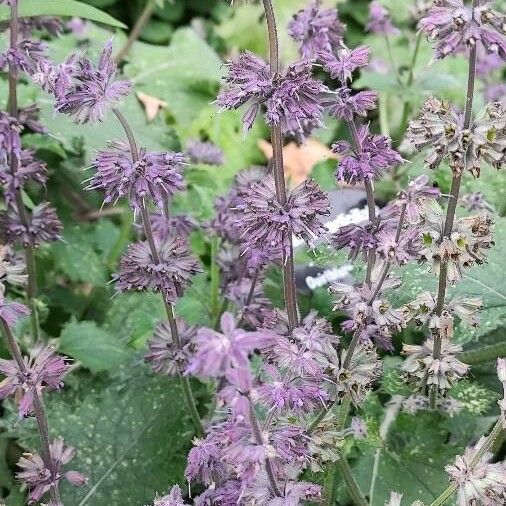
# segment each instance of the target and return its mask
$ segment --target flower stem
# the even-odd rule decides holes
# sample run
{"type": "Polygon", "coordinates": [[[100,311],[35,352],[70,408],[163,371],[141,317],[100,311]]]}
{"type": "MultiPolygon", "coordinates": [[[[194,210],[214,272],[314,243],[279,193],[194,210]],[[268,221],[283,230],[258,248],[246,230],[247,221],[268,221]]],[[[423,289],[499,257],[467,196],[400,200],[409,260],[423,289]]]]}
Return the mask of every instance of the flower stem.
{"type": "MultiPolygon", "coordinates": [[[[451,236],[455,219],[456,210],[460,193],[463,171],[453,173],[450,194],[444,226],[443,237],[448,238],[451,236]]],[[[476,44],[470,49],[469,60],[468,79],[463,129],[468,129],[471,123],[475,83],[477,52],[476,44]]],[[[440,317],[444,309],[447,285],[448,261],[442,261],[439,275],[437,299],[435,313],[440,317]]],[[[442,337],[438,332],[434,337],[433,359],[439,359],[441,355],[442,337]]],[[[437,404],[437,391],[432,389],[430,393],[430,403],[432,408],[435,408],[437,404]]],[[[473,0],[473,12],[477,1],[473,0]]]]}
{"type": "MultiPolygon", "coordinates": [[[[53,475],[55,472],[52,463],[50,450],[49,433],[47,419],[42,400],[35,388],[33,390],[33,403],[38,432],[41,442],[41,455],[45,466],[53,475]]],[[[8,348],[12,357],[16,363],[19,370],[25,377],[29,377],[26,367],[20,348],[9,326],[1,319],[2,330],[7,343],[8,348]]],[[[61,504],[57,484],[53,484],[49,490],[51,499],[57,504],[61,504]]]]}
{"type": "MultiPolygon", "coordinates": [[[[414,71],[418,57],[420,47],[423,34],[423,32],[419,31],[416,37],[415,43],[415,47],[410,65],[409,70],[408,78],[406,84],[406,88],[409,89],[412,85],[414,81],[414,71]]],[[[399,131],[400,134],[399,137],[403,135],[407,127],[408,123],[409,116],[411,111],[411,105],[409,101],[405,101],[403,107],[399,131]]]]}
{"type": "Polygon", "coordinates": [[[156,4],[154,0],[147,0],[145,5],[130,33],[127,40],[122,48],[117,53],[114,58],[117,63],[120,63],[126,56],[134,43],[139,37],[142,31],[146,25],[149,21],[156,7],[156,4]]]}
{"type": "MultiPolygon", "coordinates": [[[[486,439],[484,443],[477,452],[470,463],[470,472],[480,462],[483,457],[493,446],[495,442],[504,431],[503,419],[499,418],[489,435],[486,439]]],[[[433,501],[430,506],[443,506],[454,494],[458,487],[453,483],[444,490],[442,494],[433,501]]]]}
{"type": "Polygon", "coordinates": [[[388,35],[385,35],[384,38],[390,63],[394,71],[396,78],[397,81],[399,85],[402,85],[402,80],[399,73],[399,69],[395,62],[390,42],[390,39],[388,35]]]}
{"type": "MultiPolygon", "coordinates": [[[[39,341],[40,335],[40,331],[37,306],[36,304],[37,288],[37,275],[35,258],[33,245],[28,243],[24,248],[26,268],[28,276],[27,289],[27,299],[31,312],[31,323],[34,341],[39,341]]],[[[15,65],[9,65],[8,88],[8,98],[9,112],[10,116],[18,120],[19,116],[17,93],[18,74],[15,65]]],[[[10,48],[13,49],[17,48],[19,29],[18,6],[18,1],[14,1],[11,6],[10,17],[10,48]]],[[[24,229],[28,228],[29,220],[22,196],[22,187],[18,187],[14,184],[14,189],[16,206],[19,217],[24,229]]],[[[14,152],[10,152],[10,173],[14,177],[19,168],[19,161],[17,156],[14,152]]]]}
{"type": "MultiPolygon", "coordinates": [[[[368,214],[370,223],[374,224],[376,220],[376,209],[374,187],[372,181],[366,178],[364,183],[367,197],[368,214]]],[[[362,152],[362,147],[356,125],[353,119],[347,122],[347,124],[349,130],[353,141],[354,151],[358,154],[362,152]]],[[[368,254],[367,261],[366,283],[370,286],[371,282],[372,271],[375,263],[376,255],[375,249],[371,249],[368,254]]]]}
{"type": "MultiPolygon", "coordinates": [[[[262,435],[259,423],[257,417],[255,413],[253,403],[248,395],[249,407],[249,417],[252,430],[255,441],[258,445],[264,445],[264,441],[262,435]]],[[[282,494],[277,484],[272,466],[272,463],[269,457],[265,457],[265,464],[267,476],[273,493],[278,497],[282,497],[282,494]]]]}
{"type": "Polygon", "coordinates": [[[217,261],[219,245],[219,238],[214,236],[211,240],[211,252],[210,275],[211,308],[211,313],[213,321],[214,320],[219,317],[220,305],[219,294],[220,282],[219,267],[217,261]]]}
{"type": "MultiPolygon", "coordinates": [[[[204,433],[203,426],[198,413],[195,400],[192,392],[188,377],[184,376],[182,371],[178,369],[178,375],[186,402],[188,411],[191,417],[196,432],[199,436],[204,433]]],[[[159,257],[151,225],[148,208],[144,198],[141,205],[141,217],[145,235],[149,245],[153,259],[157,264],[159,261],[159,257]]],[[[134,163],[139,162],[139,153],[134,134],[126,118],[118,108],[111,109],[122,126],[130,146],[131,156],[134,163]]],[[[181,348],[182,346],[174,314],[174,309],[172,305],[166,301],[163,292],[162,295],[171,332],[172,338],[177,347],[181,348]]]]}
{"type": "MultiPolygon", "coordinates": [[[[294,261],[292,236],[289,232],[284,239],[288,250],[283,261],[283,287],[285,304],[288,318],[288,324],[290,331],[298,325],[299,319],[297,304],[294,261]]],[[[283,153],[283,137],[282,130],[280,125],[273,125],[271,129],[271,142],[273,149],[273,168],[277,199],[282,206],[286,205],[287,199],[287,195],[284,172],[283,153]]],[[[279,72],[279,48],[278,35],[274,11],[271,0],[263,0],[269,39],[269,49],[271,74],[275,78],[279,72]]]]}

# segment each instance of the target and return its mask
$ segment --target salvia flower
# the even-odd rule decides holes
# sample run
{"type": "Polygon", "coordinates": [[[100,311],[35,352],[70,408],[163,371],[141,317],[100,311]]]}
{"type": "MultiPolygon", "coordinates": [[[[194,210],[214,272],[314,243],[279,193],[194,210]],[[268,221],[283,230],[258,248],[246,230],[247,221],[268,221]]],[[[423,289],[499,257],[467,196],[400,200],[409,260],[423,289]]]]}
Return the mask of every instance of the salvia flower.
{"type": "Polygon", "coordinates": [[[120,144],[113,144],[110,150],[100,151],[91,167],[96,171],[90,180],[87,190],[98,189],[103,190],[105,194],[104,203],[116,203],[121,197],[126,197],[134,210],[138,210],[142,207],[144,199],[150,198],[159,208],[163,208],[165,199],[186,188],[180,170],[185,161],[183,153],[171,152],[151,152],[141,149],[139,153],[139,158],[138,162],[133,162],[129,152],[120,144]]]}
{"type": "Polygon", "coordinates": [[[439,358],[433,358],[434,339],[430,336],[422,346],[403,344],[403,353],[408,356],[403,365],[402,368],[410,378],[413,378],[420,386],[424,381],[429,387],[433,386],[439,391],[444,393],[457,381],[466,375],[469,368],[470,367],[457,359],[456,355],[462,351],[462,346],[455,344],[443,337],[441,347],[441,353],[439,358]]]}
{"type": "Polygon", "coordinates": [[[506,466],[504,462],[490,463],[492,457],[491,453],[487,452],[479,460],[476,464],[475,460],[476,454],[485,443],[486,439],[483,436],[474,447],[466,448],[464,455],[460,455],[456,457],[454,464],[450,465],[445,468],[450,477],[453,484],[457,486],[457,506],[467,506],[477,504],[485,506],[492,506],[503,504],[506,498],[506,466]]]}
{"type": "Polygon", "coordinates": [[[370,223],[366,225],[352,224],[341,227],[332,237],[332,246],[339,250],[346,248],[350,249],[348,259],[354,260],[360,255],[366,260],[368,253],[376,248],[378,243],[376,233],[376,227],[370,223]]]}
{"type": "Polygon", "coordinates": [[[37,247],[43,243],[52,242],[61,239],[62,225],[57,216],[54,207],[48,203],[40,203],[28,215],[28,225],[24,224],[15,208],[11,206],[10,210],[4,211],[0,211],[0,236],[3,241],[13,244],[19,244],[25,246],[30,245],[37,247]]]}
{"type": "Polygon", "coordinates": [[[185,506],[185,504],[180,487],[178,485],[174,485],[168,494],[163,496],[158,496],[155,498],[153,506],[185,506]]]}
{"type": "Polygon", "coordinates": [[[324,99],[323,104],[331,115],[339,119],[346,121],[352,121],[355,115],[366,117],[368,111],[375,109],[378,96],[376,92],[367,90],[352,94],[352,90],[345,86],[336,90],[334,93],[330,94],[324,99]]]}
{"type": "Polygon", "coordinates": [[[441,58],[463,51],[470,47],[477,45],[482,46],[486,52],[498,54],[502,59],[506,61],[505,15],[490,8],[493,2],[480,0],[473,11],[470,3],[466,5],[463,0],[438,0],[427,12],[425,16],[421,19],[418,26],[435,42],[435,58],[441,58]]]}
{"type": "Polygon", "coordinates": [[[244,237],[248,245],[261,247],[265,244],[270,246],[283,248],[285,252],[288,245],[288,237],[294,235],[312,244],[326,231],[319,217],[330,214],[328,197],[319,187],[316,182],[309,180],[305,181],[290,192],[286,204],[280,203],[276,195],[275,183],[272,175],[268,175],[261,181],[252,185],[249,194],[244,196],[243,202],[238,208],[240,212],[237,224],[243,228],[244,237]]]}
{"type": "Polygon", "coordinates": [[[46,48],[44,44],[39,41],[35,41],[28,39],[23,39],[17,42],[16,47],[10,48],[5,52],[0,54],[0,70],[5,70],[7,66],[12,69],[23,71],[31,75],[37,67],[39,62],[45,60],[46,56],[46,48]]]}
{"type": "Polygon", "coordinates": [[[47,177],[46,165],[35,158],[33,150],[28,150],[22,149],[18,161],[18,166],[14,176],[7,165],[0,164],[0,183],[4,188],[4,195],[7,203],[11,203],[15,202],[17,194],[23,186],[33,181],[44,187],[47,177]]]}
{"type": "Polygon", "coordinates": [[[186,372],[190,374],[197,374],[203,377],[219,377],[224,376],[233,369],[249,368],[248,355],[258,348],[265,347],[272,339],[271,333],[266,331],[250,332],[238,328],[232,314],[227,312],[221,316],[221,332],[206,328],[199,329],[195,338],[196,353],[191,360],[186,372]]]}
{"type": "Polygon", "coordinates": [[[21,150],[21,139],[20,135],[22,130],[22,126],[17,119],[12,117],[4,112],[0,110],[0,164],[7,164],[8,154],[12,153],[15,155],[20,156],[21,150]]]}
{"type": "Polygon", "coordinates": [[[36,133],[46,134],[47,130],[45,126],[39,121],[40,107],[36,104],[32,104],[22,108],[18,108],[18,120],[21,125],[26,129],[26,128],[36,133]]]}
{"type": "Polygon", "coordinates": [[[334,370],[333,377],[338,395],[341,399],[346,394],[350,394],[353,404],[358,405],[363,403],[374,382],[378,380],[382,372],[382,364],[376,352],[372,347],[359,344],[354,351],[349,366],[344,367],[344,359],[346,355],[346,350],[342,350],[342,356],[338,366],[331,364],[334,370]]]}
{"type": "Polygon", "coordinates": [[[427,175],[422,175],[409,182],[408,187],[399,194],[394,203],[397,209],[406,206],[406,221],[411,224],[416,224],[420,222],[422,208],[421,204],[428,199],[437,199],[442,195],[439,189],[429,184],[429,179],[427,175]]]}
{"type": "Polygon", "coordinates": [[[63,379],[69,370],[70,366],[67,358],[62,356],[56,355],[52,347],[46,346],[36,351],[28,358],[24,358],[24,369],[22,372],[15,361],[0,359],[0,372],[6,377],[0,384],[0,398],[3,399],[11,395],[17,395],[19,399],[19,414],[21,418],[30,415],[33,411],[33,401],[35,395],[40,395],[44,389],[57,390],[63,386],[63,379]]]}
{"type": "Polygon", "coordinates": [[[0,319],[9,327],[13,327],[19,319],[31,313],[30,312],[29,308],[23,304],[15,302],[9,302],[5,300],[4,291],[5,293],[5,286],[2,282],[0,285],[0,319]]]}
{"type": "Polygon", "coordinates": [[[266,103],[266,121],[270,126],[279,125],[286,134],[302,140],[315,128],[322,126],[323,107],[320,102],[323,94],[328,90],[320,81],[312,77],[313,62],[309,60],[301,60],[288,66],[280,77],[276,79],[274,88],[266,103]]]}
{"type": "Polygon", "coordinates": [[[469,193],[462,196],[460,200],[462,205],[469,211],[480,211],[484,210],[492,213],[495,212],[493,207],[485,198],[483,193],[478,191],[469,193]]]}
{"type": "Polygon", "coordinates": [[[170,236],[162,240],[155,240],[156,251],[159,258],[155,258],[147,241],[135,243],[129,246],[120,263],[120,270],[116,277],[116,285],[119,291],[135,290],[142,291],[149,290],[161,293],[167,302],[174,303],[183,289],[187,287],[193,275],[200,271],[197,260],[190,254],[187,242],[181,237],[170,236]]]}
{"type": "Polygon", "coordinates": [[[288,30],[291,37],[299,44],[299,48],[301,55],[305,58],[314,58],[321,52],[331,52],[341,46],[345,27],[338,18],[338,14],[336,9],[321,9],[321,0],[312,0],[306,7],[294,15],[288,26],[288,30]]]}
{"type": "Polygon", "coordinates": [[[373,33],[381,35],[395,35],[399,33],[399,31],[393,24],[391,20],[389,11],[378,1],[374,1],[369,4],[369,18],[367,26],[367,30],[373,33]]]}
{"type": "MultiPolygon", "coordinates": [[[[198,226],[197,221],[190,216],[182,214],[180,215],[171,215],[168,217],[163,213],[150,213],[150,221],[153,234],[157,236],[161,241],[171,235],[186,237],[198,226]]],[[[138,228],[140,233],[143,233],[143,226],[140,224],[138,228]]]]}
{"type": "Polygon", "coordinates": [[[352,49],[344,46],[336,52],[332,53],[321,53],[319,57],[325,69],[333,79],[337,79],[344,85],[351,80],[353,72],[358,69],[366,67],[369,63],[370,48],[366,46],[362,46],[352,49]]]}
{"type": "Polygon", "coordinates": [[[220,148],[211,142],[204,142],[193,139],[187,142],[186,147],[186,154],[191,162],[219,166],[224,164],[224,154],[220,148]]]}
{"type": "Polygon", "coordinates": [[[129,94],[132,85],[127,81],[121,80],[116,81],[117,66],[112,55],[112,41],[108,41],[101,54],[96,67],[85,57],[78,58],[73,69],[70,86],[63,93],[56,96],[56,110],[61,113],[67,114],[77,123],[82,123],[102,121],[108,109],[117,105],[120,100],[129,94]]]}
{"type": "Polygon", "coordinates": [[[208,486],[215,482],[220,481],[227,475],[226,468],[222,459],[221,449],[212,436],[202,439],[195,438],[193,441],[193,446],[188,455],[185,476],[189,482],[196,481],[204,484],[208,486]]]}
{"type": "Polygon", "coordinates": [[[13,251],[11,247],[7,245],[0,245],[0,283],[3,284],[25,285],[27,281],[26,266],[23,255],[13,251]]]}
{"type": "Polygon", "coordinates": [[[367,179],[372,180],[380,177],[383,172],[399,164],[403,161],[399,153],[390,146],[391,141],[389,137],[382,135],[376,135],[371,133],[368,126],[362,126],[358,131],[358,152],[355,151],[348,142],[344,141],[337,142],[331,147],[334,152],[342,157],[338,164],[336,176],[339,181],[354,184],[362,182],[367,179]]]}
{"type": "Polygon", "coordinates": [[[187,367],[191,353],[192,341],[197,331],[196,327],[188,326],[182,319],[177,319],[177,327],[179,338],[181,342],[181,347],[176,345],[172,336],[172,332],[169,322],[164,321],[156,326],[153,337],[148,342],[149,351],[145,358],[145,362],[150,364],[154,372],[169,376],[174,376],[187,367]]]}
{"type": "Polygon", "coordinates": [[[21,470],[15,475],[19,480],[26,484],[29,490],[29,504],[38,503],[44,495],[52,488],[58,489],[60,481],[64,479],[76,486],[84,486],[87,482],[87,477],[76,471],[64,471],[62,468],[70,462],[75,454],[74,448],[65,446],[62,437],[50,443],[50,464],[48,468],[39,454],[35,453],[25,453],[18,462],[18,466],[21,470]]]}
{"type": "Polygon", "coordinates": [[[311,60],[301,60],[290,65],[279,75],[271,76],[270,65],[252,53],[246,51],[238,59],[229,63],[229,73],[225,80],[228,85],[219,95],[217,101],[220,106],[225,109],[236,109],[244,105],[250,104],[243,117],[244,130],[248,131],[251,127],[262,106],[266,107],[266,120],[269,125],[281,126],[285,133],[302,139],[313,128],[321,125],[321,119],[323,112],[323,108],[320,103],[320,95],[328,90],[319,80],[312,77],[312,70],[313,64],[311,60]]]}

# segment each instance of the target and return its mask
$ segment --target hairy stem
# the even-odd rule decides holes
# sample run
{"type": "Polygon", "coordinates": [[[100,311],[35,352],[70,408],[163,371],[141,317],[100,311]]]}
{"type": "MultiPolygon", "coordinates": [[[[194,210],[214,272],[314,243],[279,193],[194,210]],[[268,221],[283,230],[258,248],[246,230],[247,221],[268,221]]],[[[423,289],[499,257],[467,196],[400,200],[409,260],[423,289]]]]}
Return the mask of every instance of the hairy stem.
{"type": "Polygon", "coordinates": [[[132,29],[123,47],[117,53],[114,58],[119,64],[126,56],[134,43],[139,37],[142,31],[146,25],[149,21],[156,7],[156,4],[154,0],[147,0],[145,5],[137,20],[132,29]]]}
{"type": "MultiPolygon", "coordinates": [[[[484,443],[474,456],[470,464],[470,470],[477,466],[487,452],[489,452],[493,447],[495,442],[505,431],[502,419],[500,417],[487,437],[484,443]]],[[[433,501],[430,506],[442,506],[454,495],[458,487],[453,483],[444,490],[442,494],[433,501]]]]}
{"type": "MultiPolygon", "coordinates": [[[[31,312],[31,324],[34,341],[38,341],[40,337],[40,331],[38,315],[38,311],[36,303],[37,290],[37,275],[34,248],[31,244],[24,245],[25,260],[28,278],[27,287],[27,299],[31,312]]],[[[19,116],[17,92],[18,75],[15,65],[9,65],[8,88],[8,103],[10,116],[18,120],[19,116]]],[[[13,2],[11,6],[10,17],[10,48],[14,50],[17,46],[19,31],[18,2],[13,2]]],[[[29,224],[29,218],[23,201],[22,194],[23,189],[15,185],[14,189],[16,206],[19,217],[24,228],[27,229],[29,224]]],[[[14,178],[19,168],[19,159],[13,151],[10,155],[10,173],[14,178]]]]}
{"type": "MultiPolygon", "coordinates": [[[[285,304],[288,318],[289,329],[292,330],[298,325],[299,318],[297,305],[293,251],[293,243],[291,234],[287,234],[285,240],[288,250],[283,261],[283,287],[285,304]]],[[[273,169],[277,199],[282,206],[286,205],[287,199],[287,195],[284,172],[283,151],[283,136],[280,124],[271,127],[271,142],[273,149],[273,169]]],[[[274,12],[271,0],[263,0],[269,39],[269,48],[271,73],[275,78],[279,72],[279,48],[277,28],[274,12]]]]}
{"type": "MultiPolygon", "coordinates": [[[[463,171],[454,173],[452,180],[449,200],[445,220],[443,234],[443,238],[449,238],[452,234],[463,174],[463,171]]],[[[477,52],[476,44],[470,49],[467,90],[463,129],[468,129],[471,123],[475,83],[477,52]]],[[[435,313],[440,317],[444,309],[447,286],[448,262],[442,260],[439,275],[437,299],[435,313]]],[[[440,333],[436,333],[434,337],[433,359],[439,359],[441,355],[442,337],[440,333]]],[[[430,394],[430,399],[431,407],[435,408],[437,404],[437,393],[433,388],[430,394]]],[[[473,0],[473,9],[476,5],[476,0],[473,0]]]]}
{"type": "MultiPolygon", "coordinates": [[[[178,374],[181,385],[189,413],[191,417],[197,434],[202,435],[204,431],[197,409],[195,401],[188,378],[179,369],[178,374]]],[[[156,264],[160,261],[151,225],[148,208],[145,200],[142,200],[141,211],[141,216],[144,232],[150,248],[152,257],[156,264]]],[[[134,134],[127,120],[118,108],[112,108],[113,112],[122,126],[130,146],[131,156],[134,163],[139,161],[139,153],[134,134]]],[[[180,349],[182,346],[172,304],[168,303],[163,293],[161,293],[164,303],[173,341],[180,349]]]]}
{"type": "MultiPolygon", "coordinates": [[[[264,445],[264,441],[262,435],[259,423],[257,417],[255,413],[253,404],[250,398],[248,396],[249,406],[249,417],[252,430],[255,441],[258,445],[264,445]]],[[[280,490],[276,481],[271,461],[269,457],[265,457],[265,463],[266,471],[271,489],[272,489],[272,493],[278,497],[282,497],[282,494],[280,490]]]]}
{"type": "MultiPolygon", "coordinates": [[[[41,442],[41,454],[45,467],[51,471],[51,473],[55,473],[51,459],[49,433],[47,419],[42,400],[38,392],[33,387],[33,400],[34,412],[38,431],[41,442]]],[[[17,342],[9,326],[1,319],[2,330],[9,350],[12,357],[16,363],[19,370],[25,377],[29,377],[26,367],[21,351],[17,342]]],[[[59,492],[56,483],[49,490],[51,499],[57,504],[60,504],[59,492]]]]}
{"type": "MultiPolygon", "coordinates": [[[[421,41],[424,33],[420,31],[416,36],[415,47],[410,65],[409,70],[408,78],[406,84],[406,88],[409,89],[412,85],[414,81],[414,71],[418,57],[421,41]]],[[[409,116],[411,112],[411,105],[409,101],[405,101],[403,107],[399,131],[401,137],[406,130],[408,124],[409,116]]]]}
{"type": "MultiPolygon", "coordinates": [[[[367,197],[368,214],[370,223],[374,224],[376,220],[376,209],[374,189],[373,183],[367,178],[364,183],[367,197]]],[[[361,154],[362,149],[361,143],[355,122],[352,118],[347,124],[349,130],[353,141],[354,150],[357,154],[361,154]]],[[[376,253],[375,249],[371,249],[368,254],[367,261],[366,283],[370,286],[371,282],[372,271],[375,263],[376,253]]]]}

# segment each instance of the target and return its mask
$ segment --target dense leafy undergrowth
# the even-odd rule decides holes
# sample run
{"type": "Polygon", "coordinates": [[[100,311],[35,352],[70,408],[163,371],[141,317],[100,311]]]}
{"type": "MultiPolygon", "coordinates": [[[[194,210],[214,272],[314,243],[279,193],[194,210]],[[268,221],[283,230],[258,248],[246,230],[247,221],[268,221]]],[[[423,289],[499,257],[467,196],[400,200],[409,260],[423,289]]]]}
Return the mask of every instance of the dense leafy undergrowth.
{"type": "MultiPolygon", "coordinates": [[[[62,390],[44,397],[51,434],[63,436],[77,451],[72,466],[90,478],[84,488],[62,483],[62,499],[66,505],[141,505],[152,501],[155,493],[165,493],[175,482],[185,489],[184,469],[194,433],[178,380],[155,375],[142,361],[155,325],[165,317],[161,299],[152,293],[117,293],[110,277],[118,271],[119,258],[135,236],[131,226],[133,214],[126,203],[103,207],[101,194],[82,191],[90,175],[89,163],[106,141],[122,137],[115,118],[110,114],[101,124],[79,126],[55,112],[49,96],[24,80],[17,86],[21,106],[37,102],[49,134],[24,134],[22,143],[48,164],[49,175],[45,198],[54,204],[64,225],[63,240],[37,249],[39,295],[36,302],[44,338],[76,363],[62,390]]],[[[192,164],[183,172],[188,188],[171,202],[174,213],[186,213],[202,224],[213,217],[215,199],[225,193],[238,170],[267,162],[258,141],[270,138],[267,128],[259,120],[245,137],[240,112],[218,111],[215,102],[224,72],[224,58],[246,49],[268,55],[262,7],[251,2],[231,8],[226,1],[175,0],[159,6],[122,63],[121,71],[136,87],[122,105],[140,144],[150,150],[184,150],[189,139],[202,138],[219,146],[225,155],[223,165],[192,164]]],[[[400,375],[401,343],[420,343],[423,335],[411,326],[394,336],[394,351],[382,353],[385,372],[358,412],[368,428],[366,438],[346,442],[348,459],[359,484],[374,506],[386,503],[392,490],[402,492],[407,505],[418,499],[428,504],[449,484],[443,467],[489,429],[497,416],[497,401],[502,396],[495,369],[495,359],[506,353],[506,275],[503,262],[506,248],[506,180],[503,172],[486,169],[478,180],[465,173],[462,194],[479,191],[495,210],[494,243],[486,264],[469,269],[450,294],[483,298],[482,324],[475,329],[458,325],[453,338],[464,347],[462,360],[472,366],[468,376],[449,392],[464,408],[452,417],[428,410],[412,415],[396,408],[395,400],[410,394],[400,375]]],[[[347,44],[370,44],[376,66],[362,70],[353,87],[379,90],[379,110],[370,116],[371,128],[391,135],[395,146],[402,145],[402,104],[415,112],[431,94],[464,105],[467,70],[465,57],[433,61],[431,44],[421,39],[410,86],[406,85],[416,41],[411,1],[383,1],[402,30],[391,39],[392,60],[398,63],[401,85],[392,71],[383,73],[380,65],[388,63],[384,37],[364,32],[369,4],[366,0],[339,2],[340,17],[348,25],[347,44]]],[[[15,404],[5,399],[0,406],[0,499],[8,506],[25,504],[25,495],[15,478],[15,464],[23,450],[40,447],[34,419],[19,421],[15,404]]],[[[200,259],[203,270],[175,306],[176,314],[192,324],[211,326],[219,315],[221,301],[216,302],[216,255],[208,231],[199,228],[190,235],[191,250],[200,259]]],[[[115,49],[125,44],[126,33],[95,12],[79,31],[46,37],[50,56],[61,62],[71,51],[85,51],[93,60],[112,36],[115,49]]],[[[437,280],[422,264],[396,268],[404,284],[393,293],[392,303],[397,307],[425,290],[435,290],[437,280]]],[[[388,202],[407,181],[425,172],[422,155],[402,152],[409,161],[395,177],[387,174],[377,187],[378,201],[388,202]]],[[[300,308],[306,314],[314,307],[340,334],[341,313],[333,311],[333,297],[323,288],[299,296],[300,308]]],[[[295,57],[298,49],[286,34],[286,25],[293,14],[307,3],[299,0],[275,1],[284,63],[295,57]]],[[[144,1],[91,0],[87,2],[131,26],[144,6],[144,1]]],[[[298,252],[298,261],[331,266],[347,263],[346,257],[320,245],[314,251],[298,252]]],[[[334,188],[335,161],[319,156],[308,169],[324,189],[334,188]]],[[[344,123],[331,119],[313,137],[324,145],[346,136],[344,123]]],[[[212,410],[212,387],[196,381],[192,384],[201,416],[212,410]]],[[[279,269],[272,269],[263,285],[274,305],[283,305],[279,269]]],[[[451,171],[444,163],[429,176],[445,195],[450,191],[451,171]]],[[[29,320],[25,319],[14,329],[23,349],[33,348],[29,320]]],[[[30,186],[22,196],[28,210],[41,200],[44,191],[30,186]]],[[[340,505],[350,504],[348,490],[338,478],[336,500],[340,505]]],[[[486,82],[477,82],[476,110],[486,104],[482,93],[486,82]]],[[[351,274],[358,280],[366,274],[361,262],[356,261],[351,274]]],[[[329,475],[309,473],[307,477],[328,486],[329,475]]],[[[7,97],[7,79],[0,79],[0,96],[7,97]]],[[[0,341],[0,354],[7,359],[8,351],[0,341]]],[[[4,31],[0,42],[2,51],[8,42],[4,31]]],[[[58,2],[44,1],[48,12],[58,2]]],[[[0,14],[5,22],[7,7],[2,4],[0,14]]],[[[303,158],[304,145],[293,156],[303,158]]]]}

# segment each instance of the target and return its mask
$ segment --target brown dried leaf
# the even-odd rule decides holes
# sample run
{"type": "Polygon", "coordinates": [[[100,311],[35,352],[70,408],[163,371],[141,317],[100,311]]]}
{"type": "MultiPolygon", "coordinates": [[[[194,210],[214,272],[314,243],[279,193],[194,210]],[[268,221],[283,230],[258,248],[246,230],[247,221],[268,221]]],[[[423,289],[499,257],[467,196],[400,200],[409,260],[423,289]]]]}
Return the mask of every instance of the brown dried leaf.
{"type": "Polygon", "coordinates": [[[146,115],[148,122],[154,120],[162,107],[167,107],[167,103],[158,98],[148,95],[142,92],[137,92],[136,95],[138,99],[144,107],[146,115]]]}
{"type": "MultiPolygon", "coordinates": [[[[285,176],[290,182],[291,186],[296,186],[307,179],[315,166],[319,163],[328,159],[336,159],[336,155],[325,145],[316,139],[307,139],[304,144],[298,145],[294,142],[288,143],[283,149],[283,153],[285,176]]],[[[268,142],[264,140],[259,140],[258,145],[260,149],[269,160],[272,158],[273,152],[272,145],[268,142]]]]}

